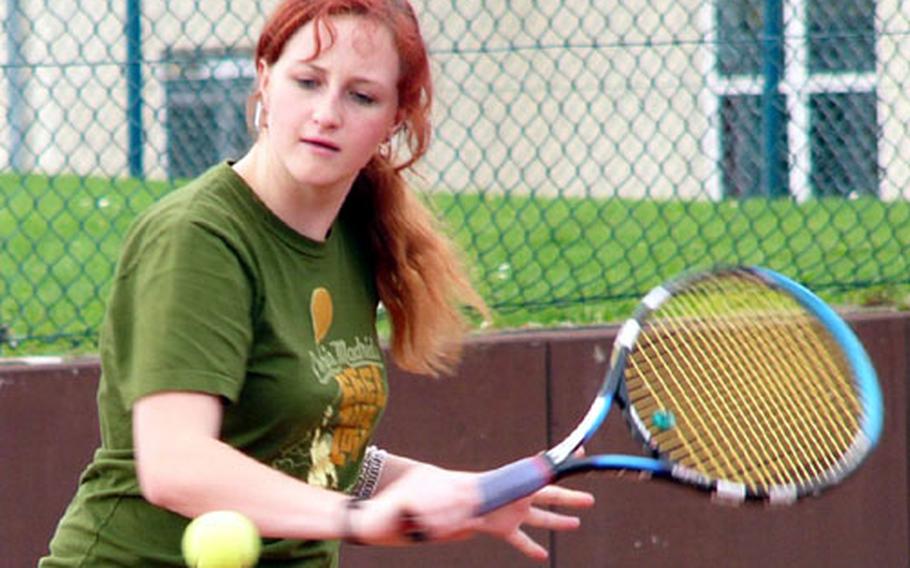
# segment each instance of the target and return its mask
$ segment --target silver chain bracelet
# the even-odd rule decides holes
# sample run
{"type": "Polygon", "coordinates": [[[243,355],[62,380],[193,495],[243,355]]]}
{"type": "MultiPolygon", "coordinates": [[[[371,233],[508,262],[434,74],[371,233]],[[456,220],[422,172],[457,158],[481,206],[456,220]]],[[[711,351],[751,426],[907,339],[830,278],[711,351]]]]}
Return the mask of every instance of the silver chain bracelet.
{"type": "Polygon", "coordinates": [[[370,498],[376,490],[388,452],[372,445],[366,448],[364,457],[357,481],[350,493],[354,497],[362,499],[370,498]]]}

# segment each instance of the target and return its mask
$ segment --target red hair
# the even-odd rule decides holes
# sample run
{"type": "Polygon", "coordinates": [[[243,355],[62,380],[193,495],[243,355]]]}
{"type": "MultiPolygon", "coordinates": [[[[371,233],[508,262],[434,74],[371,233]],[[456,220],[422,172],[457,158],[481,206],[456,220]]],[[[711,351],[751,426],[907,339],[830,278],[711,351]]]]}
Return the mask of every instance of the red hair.
{"type": "Polygon", "coordinates": [[[272,65],[280,58],[287,42],[302,27],[312,21],[317,55],[326,48],[320,31],[328,30],[328,47],[335,41],[334,30],[330,20],[332,16],[353,15],[368,18],[385,26],[392,34],[400,61],[400,74],[398,82],[397,135],[408,152],[398,163],[393,152],[377,152],[358,176],[344,206],[346,212],[356,217],[358,226],[364,227],[375,269],[377,289],[392,322],[392,354],[397,364],[406,370],[433,375],[450,370],[458,360],[461,339],[467,328],[461,311],[462,305],[470,305],[486,317],[487,311],[483,301],[471,285],[451,244],[436,228],[434,216],[409,190],[402,173],[426,153],[431,137],[430,111],[433,98],[429,58],[416,15],[407,0],[285,0],[274,11],[266,22],[257,44],[256,61],[272,65]]]}

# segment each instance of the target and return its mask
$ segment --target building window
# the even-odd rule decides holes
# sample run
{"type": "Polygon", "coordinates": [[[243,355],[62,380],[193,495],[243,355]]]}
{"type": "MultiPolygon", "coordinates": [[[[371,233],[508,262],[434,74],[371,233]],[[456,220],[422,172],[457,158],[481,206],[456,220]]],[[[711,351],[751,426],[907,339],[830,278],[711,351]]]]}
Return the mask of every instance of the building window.
{"type": "Polygon", "coordinates": [[[781,191],[799,199],[815,196],[877,195],[879,189],[877,99],[875,87],[875,0],[777,0],[782,13],[780,36],[784,65],[773,107],[763,106],[768,70],[763,61],[766,36],[764,10],[776,3],[763,0],[725,0],[716,2],[714,18],[717,42],[713,83],[717,97],[720,183],[723,197],[744,197],[768,193],[762,182],[771,167],[782,168],[781,191]],[[782,124],[779,130],[762,128],[769,108],[775,109],[782,124]],[[777,161],[764,160],[765,148],[775,148],[782,153],[777,161]],[[774,135],[780,137],[774,145],[763,139],[774,135]]]}
{"type": "Polygon", "coordinates": [[[761,6],[764,0],[741,0],[729,2],[722,1],[717,4],[717,64],[720,74],[724,76],[747,75],[758,75],[761,71],[761,45],[759,40],[761,36],[763,23],[761,6]]]}
{"type": "MultiPolygon", "coordinates": [[[[721,97],[720,111],[723,128],[721,132],[722,182],[727,197],[745,198],[764,195],[762,183],[763,179],[764,149],[762,141],[762,99],[760,95],[733,95],[721,97]]],[[[779,167],[786,170],[787,150],[787,141],[785,131],[781,129],[781,136],[776,147],[779,153],[778,159],[779,167]]],[[[783,97],[778,97],[777,107],[783,108],[783,97]]]]}
{"type": "Polygon", "coordinates": [[[875,0],[813,0],[806,3],[806,25],[808,36],[809,69],[811,73],[864,72],[874,72],[876,64],[875,49],[875,0]]]}
{"type": "Polygon", "coordinates": [[[193,178],[221,160],[239,158],[248,148],[251,142],[246,120],[246,104],[251,91],[254,77],[249,52],[209,51],[168,52],[165,59],[170,62],[166,80],[166,118],[168,175],[172,178],[193,178]]]}
{"type": "Polygon", "coordinates": [[[810,97],[810,121],[811,159],[812,167],[810,177],[813,194],[820,196],[877,195],[879,184],[878,168],[876,159],[878,134],[876,126],[876,97],[874,92],[861,93],[821,93],[810,97]]]}

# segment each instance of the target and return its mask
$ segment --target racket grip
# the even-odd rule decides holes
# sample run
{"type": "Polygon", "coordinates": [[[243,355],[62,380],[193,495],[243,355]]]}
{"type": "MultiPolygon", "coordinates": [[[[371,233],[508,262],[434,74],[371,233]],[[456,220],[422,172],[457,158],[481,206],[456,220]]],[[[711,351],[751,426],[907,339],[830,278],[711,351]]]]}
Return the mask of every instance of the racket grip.
{"type": "Polygon", "coordinates": [[[548,485],[554,479],[554,471],[549,459],[542,454],[520,460],[482,474],[478,481],[481,493],[482,501],[476,511],[476,516],[482,516],[511,502],[527,496],[548,485]]]}

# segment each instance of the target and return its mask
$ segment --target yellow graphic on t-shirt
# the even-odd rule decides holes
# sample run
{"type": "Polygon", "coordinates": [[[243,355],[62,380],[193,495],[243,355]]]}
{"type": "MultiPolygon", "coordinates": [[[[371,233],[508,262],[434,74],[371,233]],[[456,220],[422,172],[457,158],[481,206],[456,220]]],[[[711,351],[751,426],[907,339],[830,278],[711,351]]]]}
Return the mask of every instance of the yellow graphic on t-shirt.
{"type": "Polygon", "coordinates": [[[364,447],[368,439],[373,425],[380,411],[385,407],[387,395],[382,378],[382,371],[377,364],[368,364],[354,368],[347,368],[336,376],[341,392],[341,400],[338,424],[334,433],[330,459],[335,465],[341,465],[356,458],[364,447]]]}
{"type": "Polygon", "coordinates": [[[333,316],[333,307],[331,294],[328,290],[322,287],[317,287],[312,293],[310,303],[310,311],[315,341],[318,345],[325,338],[332,324],[333,316]]]}
{"type": "Polygon", "coordinates": [[[363,450],[378,414],[385,406],[387,396],[380,367],[375,364],[367,364],[359,367],[349,367],[335,377],[339,385],[341,396],[337,419],[334,415],[332,407],[326,409],[322,426],[314,432],[308,451],[309,470],[306,481],[312,485],[329,488],[336,488],[339,477],[338,468],[357,458],[363,450]]]}
{"type": "Polygon", "coordinates": [[[337,339],[318,344],[310,354],[313,374],[317,383],[333,391],[337,384],[337,395],[331,397],[332,402],[324,408],[318,426],[299,424],[296,432],[288,434],[286,442],[270,463],[273,467],[316,486],[338,490],[342,470],[361,456],[374,426],[386,403],[387,395],[383,371],[381,350],[374,337],[361,336],[346,340],[337,339]]]}
{"type": "MultiPolygon", "coordinates": [[[[326,488],[336,488],[338,479],[337,469],[330,459],[332,440],[332,433],[321,428],[314,433],[313,441],[309,451],[309,457],[311,466],[307,478],[308,484],[326,488]]],[[[333,414],[332,407],[327,407],[323,421],[324,426],[329,422],[333,414]]]]}

